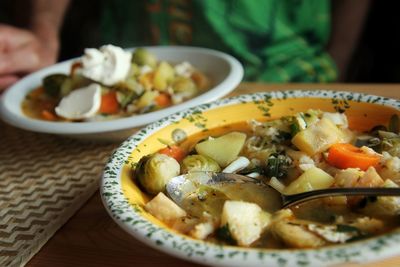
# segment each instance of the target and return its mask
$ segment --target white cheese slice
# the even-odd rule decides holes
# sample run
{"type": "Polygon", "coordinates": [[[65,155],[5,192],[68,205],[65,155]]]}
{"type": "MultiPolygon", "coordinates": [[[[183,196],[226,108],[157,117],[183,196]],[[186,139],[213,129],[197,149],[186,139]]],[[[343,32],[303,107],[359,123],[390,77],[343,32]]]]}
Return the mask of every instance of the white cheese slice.
{"type": "Polygon", "coordinates": [[[100,108],[101,100],[101,86],[92,82],[89,86],[74,90],[69,94],[62,99],[59,104],[55,109],[56,114],[61,117],[68,119],[78,120],[79,119],[85,119],[93,116],[97,113],[100,108]]]}

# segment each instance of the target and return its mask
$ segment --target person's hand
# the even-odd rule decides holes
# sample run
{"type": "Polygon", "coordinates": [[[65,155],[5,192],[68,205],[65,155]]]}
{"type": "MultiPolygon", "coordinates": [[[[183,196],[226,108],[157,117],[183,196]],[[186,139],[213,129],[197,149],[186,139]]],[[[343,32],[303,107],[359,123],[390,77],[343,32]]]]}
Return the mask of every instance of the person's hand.
{"type": "Polygon", "coordinates": [[[0,24],[0,92],[19,80],[22,76],[26,74],[55,63],[57,59],[58,51],[58,40],[44,40],[30,31],[14,27],[8,25],[0,24]]]}

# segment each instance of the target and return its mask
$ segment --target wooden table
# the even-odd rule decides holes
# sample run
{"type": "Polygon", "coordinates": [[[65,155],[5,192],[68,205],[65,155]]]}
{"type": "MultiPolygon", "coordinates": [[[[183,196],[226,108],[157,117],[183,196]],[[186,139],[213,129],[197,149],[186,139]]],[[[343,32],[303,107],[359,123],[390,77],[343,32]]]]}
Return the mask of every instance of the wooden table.
{"type": "MultiPolygon", "coordinates": [[[[39,253],[35,255],[27,265],[31,267],[38,266],[147,266],[167,267],[170,266],[200,266],[200,265],[184,261],[170,256],[150,248],[136,240],[117,226],[108,214],[103,206],[98,191],[48,242],[39,253]]],[[[294,89],[321,89],[344,90],[367,93],[400,99],[400,85],[377,85],[345,84],[281,84],[277,85],[269,84],[242,83],[231,95],[264,91],[294,89]]],[[[400,256],[380,262],[363,265],[376,267],[389,266],[400,266],[400,256]]]]}

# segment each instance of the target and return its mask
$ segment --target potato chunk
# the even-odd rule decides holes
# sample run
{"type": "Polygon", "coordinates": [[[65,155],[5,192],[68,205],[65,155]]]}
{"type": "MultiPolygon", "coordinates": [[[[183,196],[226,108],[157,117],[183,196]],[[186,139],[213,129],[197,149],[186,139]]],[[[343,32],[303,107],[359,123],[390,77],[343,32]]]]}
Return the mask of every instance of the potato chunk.
{"type": "Polygon", "coordinates": [[[320,247],[326,244],[325,240],[317,235],[307,230],[304,225],[302,225],[300,221],[296,220],[291,210],[287,209],[284,209],[279,211],[273,216],[270,228],[272,234],[284,243],[289,247],[296,248],[313,248],[320,247]]]}
{"type": "Polygon", "coordinates": [[[318,167],[314,167],[307,170],[294,181],[287,186],[284,191],[285,194],[293,194],[305,192],[313,190],[328,188],[334,184],[335,180],[333,177],[321,169],[317,168],[318,167]]]}
{"type": "Polygon", "coordinates": [[[259,238],[264,227],[266,223],[265,218],[266,218],[262,213],[262,209],[256,204],[247,202],[239,201],[226,201],[223,207],[222,215],[221,220],[221,226],[228,226],[229,231],[233,239],[237,241],[238,245],[247,247],[259,238]]]}
{"type": "Polygon", "coordinates": [[[172,80],[174,77],[174,70],[172,66],[168,63],[164,61],[162,61],[159,65],[155,71],[154,76],[153,82],[155,90],[164,91],[166,90],[168,85],[172,80]]]}
{"type": "Polygon", "coordinates": [[[329,119],[323,118],[322,119],[296,134],[292,139],[292,142],[297,148],[311,156],[324,151],[329,148],[332,144],[343,142],[345,138],[343,132],[333,123],[329,119]]]}
{"type": "Polygon", "coordinates": [[[209,139],[205,141],[199,143],[194,147],[198,154],[209,157],[216,161],[223,168],[236,159],[242,149],[246,139],[246,134],[239,132],[232,132],[213,139],[209,139]]]}
{"type": "MultiPolygon", "coordinates": [[[[372,200],[368,200],[366,206],[359,211],[367,215],[381,217],[392,217],[400,215],[400,200],[398,197],[388,196],[382,196],[372,200]]],[[[391,188],[395,188],[399,187],[398,185],[389,179],[384,182],[383,187],[391,188]]]]}
{"type": "Polygon", "coordinates": [[[170,225],[174,223],[178,219],[182,217],[186,216],[186,212],[161,192],[150,201],[146,204],[144,208],[151,214],[163,222],[170,225]]]}

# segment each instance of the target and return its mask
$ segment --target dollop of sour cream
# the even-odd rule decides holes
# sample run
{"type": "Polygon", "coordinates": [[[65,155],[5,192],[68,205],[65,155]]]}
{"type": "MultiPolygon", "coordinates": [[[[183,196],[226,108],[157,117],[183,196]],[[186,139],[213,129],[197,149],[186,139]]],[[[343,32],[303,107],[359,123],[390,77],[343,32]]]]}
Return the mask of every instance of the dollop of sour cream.
{"type": "Polygon", "coordinates": [[[85,49],[85,53],[82,59],[82,66],[83,64],[82,74],[86,77],[90,79],[101,83],[107,86],[111,86],[121,81],[125,80],[129,72],[131,65],[131,61],[132,53],[125,51],[119,47],[111,45],[105,45],[99,48],[101,49],[89,48],[85,49]]]}
{"type": "Polygon", "coordinates": [[[89,86],[74,90],[69,94],[63,98],[55,109],[56,114],[61,117],[68,119],[76,120],[89,118],[93,116],[97,113],[100,108],[101,100],[101,85],[92,82],[89,86]]]}

